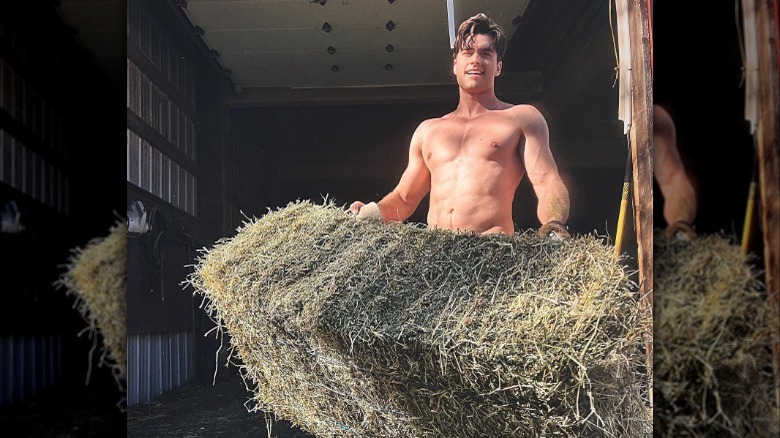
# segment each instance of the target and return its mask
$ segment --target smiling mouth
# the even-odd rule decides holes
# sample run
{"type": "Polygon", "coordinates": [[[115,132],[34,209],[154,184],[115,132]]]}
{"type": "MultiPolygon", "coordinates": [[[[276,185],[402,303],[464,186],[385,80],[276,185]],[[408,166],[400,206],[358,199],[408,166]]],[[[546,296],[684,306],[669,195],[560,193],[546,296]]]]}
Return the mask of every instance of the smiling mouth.
{"type": "Polygon", "coordinates": [[[467,74],[465,75],[474,76],[481,76],[485,73],[473,71],[469,71],[465,73],[467,74]]]}

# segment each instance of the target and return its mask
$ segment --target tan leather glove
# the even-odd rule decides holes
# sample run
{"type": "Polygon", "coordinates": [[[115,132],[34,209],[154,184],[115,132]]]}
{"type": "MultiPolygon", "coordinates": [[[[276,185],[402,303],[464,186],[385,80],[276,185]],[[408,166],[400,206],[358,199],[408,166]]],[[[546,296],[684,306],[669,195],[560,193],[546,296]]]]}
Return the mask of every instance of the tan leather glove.
{"type": "Polygon", "coordinates": [[[667,226],[664,232],[667,237],[671,238],[675,238],[679,240],[685,241],[689,241],[694,239],[698,236],[691,224],[685,221],[679,220],[667,226]]]}
{"type": "Polygon", "coordinates": [[[550,220],[539,228],[538,233],[541,237],[549,237],[555,240],[561,240],[570,239],[571,235],[568,231],[567,226],[563,223],[559,221],[555,220],[550,220]]]}

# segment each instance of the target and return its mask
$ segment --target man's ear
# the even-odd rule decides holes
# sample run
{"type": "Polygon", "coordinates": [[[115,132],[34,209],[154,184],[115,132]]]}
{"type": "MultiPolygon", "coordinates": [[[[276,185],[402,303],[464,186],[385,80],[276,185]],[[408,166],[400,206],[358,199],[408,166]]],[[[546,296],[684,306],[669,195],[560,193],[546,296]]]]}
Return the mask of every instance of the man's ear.
{"type": "Polygon", "coordinates": [[[456,73],[456,60],[453,60],[453,73],[456,73]]]}
{"type": "Polygon", "coordinates": [[[497,68],[495,76],[499,76],[502,70],[502,61],[499,61],[497,64],[497,68]]]}

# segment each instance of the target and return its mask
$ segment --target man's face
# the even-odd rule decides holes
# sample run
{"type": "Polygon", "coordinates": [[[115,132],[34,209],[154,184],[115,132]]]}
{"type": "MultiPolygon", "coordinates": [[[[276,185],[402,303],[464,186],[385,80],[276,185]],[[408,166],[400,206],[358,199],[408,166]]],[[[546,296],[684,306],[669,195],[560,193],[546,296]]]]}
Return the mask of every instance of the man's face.
{"type": "Polygon", "coordinates": [[[476,34],[470,46],[464,48],[459,51],[456,56],[453,63],[454,72],[458,83],[461,88],[467,91],[484,91],[494,88],[494,78],[499,75],[503,64],[498,60],[493,37],[489,35],[481,34],[476,34]]]}

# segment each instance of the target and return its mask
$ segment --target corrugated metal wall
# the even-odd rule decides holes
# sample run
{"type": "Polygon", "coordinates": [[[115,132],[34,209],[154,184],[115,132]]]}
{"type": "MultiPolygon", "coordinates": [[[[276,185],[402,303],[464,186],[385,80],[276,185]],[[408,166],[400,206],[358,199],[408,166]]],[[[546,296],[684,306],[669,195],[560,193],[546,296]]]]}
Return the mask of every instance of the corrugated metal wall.
{"type": "Polygon", "coordinates": [[[193,216],[197,216],[197,191],[198,180],[191,170],[197,167],[196,75],[194,66],[155,18],[140,2],[134,1],[129,3],[128,23],[128,44],[133,48],[129,51],[127,63],[127,108],[135,117],[131,118],[127,134],[127,181],[143,189],[193,216]]]}
{"type": "Polygon", "coordinates": [[[22,402],[39,391],[52,385],[62,378],[62,339],[60,334],[51,334],[49,335],[12,335],[0,337],[0,405],[22,402]]]}
{"type": "MultiPolygon", "coordinates": [[[[51,161],[0,127],[0,181],[52,208],[67,215],[69,208],[68,198],[69,182],[60,167],[53,165],[51,161]]],[[[39,143],[39,148],[50,157],[57,159],[66,157],[67,148],[68,128],[56,110],[52,109],[47,101],[7,62],[0,58],[0,109],[6,112],[16,122],[24,128],[34,133],[39,143]]]]}
{"type": "Polygon", "coordinates": [[[162,199],[174,206],[194,215],[196,210],[196,180],[194,176],[176,162],[154,147],[145,139],[128,128],[127,133],[127,180],[162,199]]]}
{"type": "Polygon", "coordinates": [[[168,333],[153,333],[129,335],[127,344],[128,352],[128,385],[127,400],[129,406],[149,401],[166,392],[191,380],[194,374],[193,335],[191,332],[170,332],[168,333]]]}
{"type": "Polygon", "coordinates": [[[195,373],[194,338],[191,322],[183,326],[182,296],[175,296],[166,302],[163,290],[176,289],[174,282],[180,282],[178,266],[169,267],[169,260],[176,259],[181,250],[181,244],[173,239],[173,233],[162,225],[182,219],[191,220],[199,216],[198,195],[199,190],[198,169],[197,77],[195,65],[188,51],[175,36],[181,31],[169,27],[149,8],[161,6],[136,0],[128,2],[127,115],[127,182],[135,197],[141,194],[147,207],[160,210],[155,216],[161,221],[153,225],[157,238],[151,252],[134,251],[144,245],[137,239],[128,242],[128,255],[141,258],[128,261],[128,372],[127,399],[128,405],[144,403],[191,380],[195,373]],[[148,300],[138,300],[147,288],[160,291],[162,300],[154,315],[155,321],[144,325],[149,314],[136,305],[149,306],[148,300]],[[162,208],[166,203],[174,209],[162,208]]]}
{"type": "MultiPolygon", "coordinates": [[[[67,215],[70,211],[70,182],[62,165],[68,155],[69,127],[63,115],[41,85],[28,76],[33,69],[29,65],[32,57],[25,38],[17,29],[0,19],[0,117],[0,188],[3,194],[0,204],[7,201],[24,202],[25,206],[48,207],[50,211],[67,215]]],[[[37,393],[63,379],[63,341],[61,333],[37,333],[13,326],[0,333],[0,405],[24,402],[37,393]]],[[[26,298],[41,292],[35,280],[13,271],[14,277],[3,291],[12,300],[26,298]]],[[[4,251],[19,255],[20,241],[4,240],[4,251]]],[[[46,251],[54,253],[57,243],[46,241],[46,251]]],[[[10,308],[16,307],[12,301],[5,304],[10,308]]],[[[40,303],[42,312],[49,303],[40,303]]],[[[44,267],[37,273],[43,275],[44,267]]]]}

